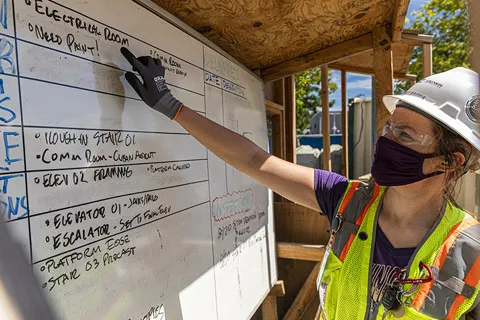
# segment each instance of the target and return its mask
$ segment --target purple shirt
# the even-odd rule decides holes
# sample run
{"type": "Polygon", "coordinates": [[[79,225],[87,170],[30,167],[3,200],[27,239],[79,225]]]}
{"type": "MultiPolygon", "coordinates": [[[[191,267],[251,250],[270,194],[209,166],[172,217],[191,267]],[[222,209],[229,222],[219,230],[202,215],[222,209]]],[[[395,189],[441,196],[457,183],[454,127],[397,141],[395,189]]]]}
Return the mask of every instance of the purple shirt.
{"type": "MultiPolygon", "coordinates": [[[[385,287],[393,282],[393,276],[397,270],[406,267],[416,248],[394,248],[379,226],[377,228],[374,253],[374,263],[372,273],[374,277],[372,280],[372,299],[376,302],[380,301],[385,287]]],[[[331,224],[332,218],[336,213],[335,211],[348,186],[348,180],[344,177],[335,173],[316,169],[314,176],[315,192],[322,214],[326,216],[331,224]]]]}

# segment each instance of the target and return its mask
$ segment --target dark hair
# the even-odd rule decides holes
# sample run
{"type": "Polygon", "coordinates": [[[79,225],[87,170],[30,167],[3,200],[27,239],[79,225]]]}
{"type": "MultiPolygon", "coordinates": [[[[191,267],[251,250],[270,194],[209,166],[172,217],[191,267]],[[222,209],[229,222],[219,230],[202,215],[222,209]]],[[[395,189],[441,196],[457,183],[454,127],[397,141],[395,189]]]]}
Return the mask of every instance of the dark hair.
{"type": "Polygon", "coordinates": [[[466,172],[480,170],[480,163],[478,158],[474,153],[473,147],[463,138],[457,134],[434,122],[434,132],[437,142],[438,140],[437,154],[443,156],[446,163],[456,169],[449,173],[446,176],[444,191],[444,196],[454,204],[460,207],[454,198],[456,198],[455,189],[458,181],[466,172]],[[465,156],[465,162],[463,165],[459,165],[457,157],[454,155],[457,151],[465,156]]]}

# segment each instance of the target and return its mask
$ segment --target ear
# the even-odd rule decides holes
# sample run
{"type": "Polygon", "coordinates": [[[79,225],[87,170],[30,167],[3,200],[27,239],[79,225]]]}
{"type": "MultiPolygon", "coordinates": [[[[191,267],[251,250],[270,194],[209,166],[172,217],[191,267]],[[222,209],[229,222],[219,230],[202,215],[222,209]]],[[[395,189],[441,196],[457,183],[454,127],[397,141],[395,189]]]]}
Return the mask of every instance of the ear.
{"type": "Polygon", "coordinates": [[[439,164],[439,169],[446,172],[451,172],[464,165],[466,160],[464,154],[463,154],[459,152],[455,152],[454,154],[455,158],[455,163],[448,163],[448,161],[442,161],[440,165],[439,164]]]}

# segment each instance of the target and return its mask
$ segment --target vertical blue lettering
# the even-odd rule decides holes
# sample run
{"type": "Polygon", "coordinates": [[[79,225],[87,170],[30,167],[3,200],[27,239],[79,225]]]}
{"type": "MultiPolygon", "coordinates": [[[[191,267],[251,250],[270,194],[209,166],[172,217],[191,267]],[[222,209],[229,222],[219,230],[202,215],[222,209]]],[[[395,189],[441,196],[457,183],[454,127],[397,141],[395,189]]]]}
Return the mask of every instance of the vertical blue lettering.
{"type": "Polygon", "coordinates": [[[3,136],[5,151],[5,161],[9,166],[12,165],[10,164],[23,160],[19,158],[15,159],[10,159],[10,153],[9,155],[10,149],[18,148],[19,146],[19,144],[14,144],[10,145],[8,141],[8,136],[13,136],[15,137],[19,135],[18,133],[14,132],[5,132],[4,131],[3,136]]]}
{"type": "MultiPolygon", "coordinates": [[[[8,119],[3,117],[4,116],[0,116],[0,121],[4,123],[9,123],[16,119],[16,115],[13,111],[8,108],[4,107],[5,106],[0,105],[0,110],[6,111],[6,112],[10,113],[10,115],[8,119]]],[[[10,97],[6,97],[0,100],[0,104],[6,101],[10,101],[11,100],[10,97]]]]}
{"type": "Polygon", "coordinates": [[[16,197],[8,196],[8,202],[1,200],[0,203],[0,217],[5,218],[5,217],[9,220],[13,218],[23,218],[29,214],[29,210],[26,204],[26,196],[21,197],[16,197]],[[24,211],[19,213],[20,206],[24,211]]]}
{"type": "Polygon", "coordinates": [[[3,27],[4,29],[8,29],[8,19],[7,0],[3,0],[0,4],[0,23],[3,27]]]}
{"type": "MultiPolygon", "coordinates": [[[[16,119],[16,113],[12,110],[7,107],[5,107],[2,105],[1,104],[4,102],[12,100],[7,96],[0,100],[0,112],[1,110],[8,112],[9,114],[8,118],[6,118],[2,116],[0,116],[0,121],[4,123],[9,123],[16,119]]],[[[5,94],[5,91],[3,79],[0,79],[0,94],[5,94]]]]}
{"type": "Polygon", "coordinates": [[[13,202],[13,197],[9,196],[8,197],[8,201],[9,205],[8,212],[8,219],[11,219],[13,215],[14,216],[17,216],[18,214],[19,205],[20,199],[19,197],[16,197],[15,204],[13,202]]]}
{"type": "Polygon", "coordinates": [[[14,45],[6,38],[2,38],[0,41],[0,73],[7,73],[16,74],[15,64],[13,60],[12,56],[14,49],[14,45]],[[4,69],[4,62],[6,61],[7,65],[4,69]]]}
{"type": "Polygon", "coordinates": [[[21,174],[17,174],[13,175],[8,175],[0,176],[0,182],[3,182],[3,186],[1,189],[1,193],[6,194],[7,194],[8,190],[8,183],[10,179],[19,178],[17,177],[22,177],[25,175],[21,174]]]}
{"type": "Polygon", "coordinates": [[[23,196],[21,200],[21,205],[20,203],[21,207],[25,210],[25,213],[20,217],[23,217],[29,214],[29,210],[28,206],[26,202],[26,196],[23,196]]]}

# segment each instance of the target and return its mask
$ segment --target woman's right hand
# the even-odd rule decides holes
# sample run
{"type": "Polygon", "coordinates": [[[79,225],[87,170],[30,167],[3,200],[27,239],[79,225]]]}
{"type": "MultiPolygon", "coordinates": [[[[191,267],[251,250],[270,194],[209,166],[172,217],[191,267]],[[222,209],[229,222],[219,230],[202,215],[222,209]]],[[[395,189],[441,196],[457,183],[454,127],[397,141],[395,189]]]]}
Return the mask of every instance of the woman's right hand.
{"type": "Polygon", "coordinates": [[[136,57],[126,48],[122,46],[121,51],[123,55],[132,66],[134,71],[137,71],[143,79],[143,84],[133,72],[126,72],[125,78],[145,103],[155,110],[162,113],[171,119],[175,119],[182,107],[182,103],[173,96],[168,88],[165,79],[165,69],[159,59],[155,59],[149,56],[136,57]]]}
{"type": "Polygon", "coordinates": [[[127,72],[126,78],[144,102],[154,109],[177,121],[188,132],[204,146],[228,164],[284,197],[290,200],[320,212],[314,189],[314,170],[285,161],[269,154],[248,139],[214,122],[185,106],[172,96],[165,82],[165,69],[161,64],[160,60],[149,57],[142,57],[136,58],[127,48],[122,48],[121,52],[143,79],[143,85],[133,72],[127,72]]]}

